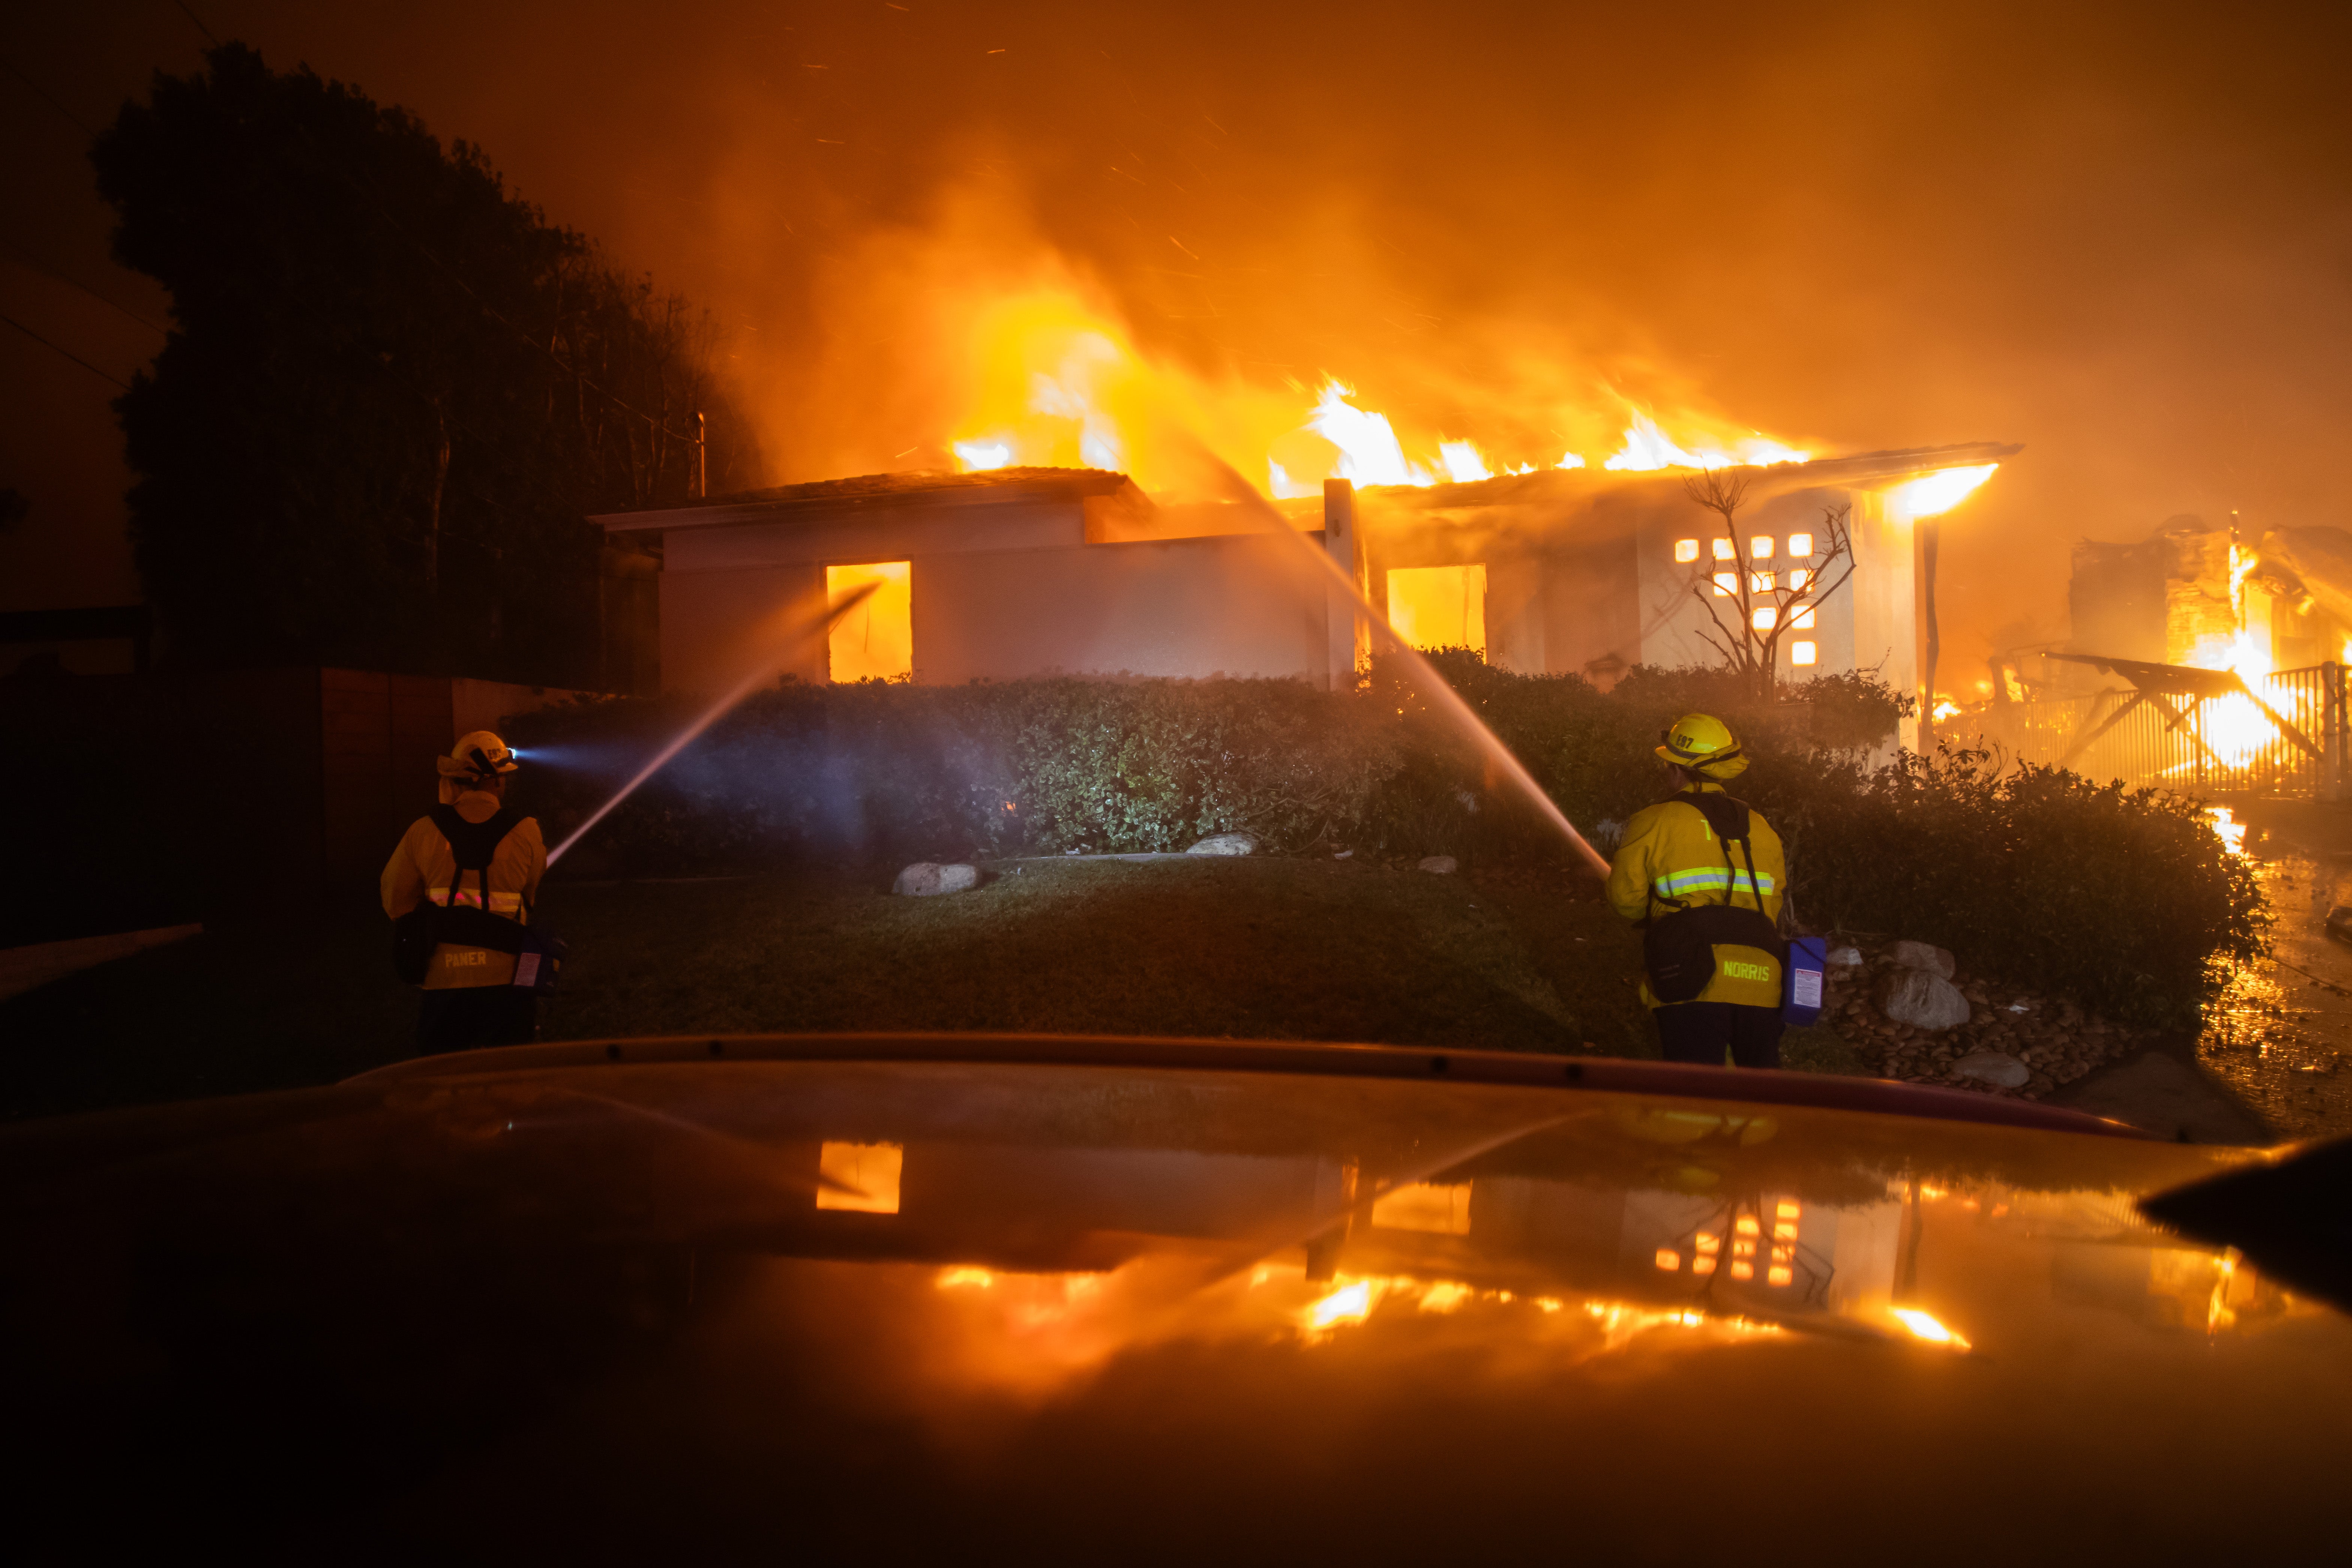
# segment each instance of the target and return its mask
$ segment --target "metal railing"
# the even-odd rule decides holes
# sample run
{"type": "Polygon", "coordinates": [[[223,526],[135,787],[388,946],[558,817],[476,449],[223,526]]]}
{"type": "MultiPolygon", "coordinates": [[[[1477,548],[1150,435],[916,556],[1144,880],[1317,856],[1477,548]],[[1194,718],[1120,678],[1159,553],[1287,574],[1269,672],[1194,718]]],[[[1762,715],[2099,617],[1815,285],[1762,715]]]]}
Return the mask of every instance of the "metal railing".
{"type": "Polygon", "coordinates": [[[2100,783],[2117,779],[2131,786],[2156,785],[2198,794],[2235,794],[2323,800],[2342,799],[2347,780],[2347,666],[2334,662],[2245,679],[2245,692],[2209,696],[2148,694],[2123,687],[2074,699],[2000,703],[1937,724],[1938,739],[1952,746],[1970,742],[1994,746],[2018,761],[2067,767],[2100,783]]]}

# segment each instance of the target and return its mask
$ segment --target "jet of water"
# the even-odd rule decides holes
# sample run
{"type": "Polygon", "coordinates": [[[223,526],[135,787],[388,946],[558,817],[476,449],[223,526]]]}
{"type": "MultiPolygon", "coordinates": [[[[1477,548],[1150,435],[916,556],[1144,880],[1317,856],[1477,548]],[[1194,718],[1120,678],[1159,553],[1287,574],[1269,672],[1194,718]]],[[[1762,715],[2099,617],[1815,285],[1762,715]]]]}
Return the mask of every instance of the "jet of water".
{"type": "Polygon", "coordinates": [[[1223,477],[1228,495],[1249,510],[1255,520],[1312,558],[1321,572],[1354,601],[1375,636],[1422,677],[1422,690],[1457,725],[1544,819],[1565,837],[1588,868],[1605,880],[1611,865],[1587,842],[1520,762],[1419,650],[1408,644],[1373,606],[1353,575],[1277,510],[1238,472],[1202,447],[1197,455],[1223,477]]]}
{"type": "Polygon", "coordinates": [[[877,582],[864,584],[816,615],[803,617],[770,643],[767,651],[736,686],[730,689],[651,758],[633,777],[547,855],[547,864],[551,868],[583,837],[639,787],[721,717],[758,688],[771,679],[785,658],[816,631],[827,628],[882,586],[877,582]]]}

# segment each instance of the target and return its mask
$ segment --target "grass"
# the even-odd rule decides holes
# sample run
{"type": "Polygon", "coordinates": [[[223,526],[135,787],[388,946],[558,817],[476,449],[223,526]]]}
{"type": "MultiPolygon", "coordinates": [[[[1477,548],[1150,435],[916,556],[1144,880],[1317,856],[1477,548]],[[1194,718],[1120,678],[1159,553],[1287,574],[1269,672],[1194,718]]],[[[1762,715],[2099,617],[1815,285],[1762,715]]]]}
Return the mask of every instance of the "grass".
{"type": "MultiPolygon", "coordinates": [[[[540,917],[572,943],[563,994],[541,1006],[544,1037],[816,1030],[999,1030],[1342,1040],[1536,1051],[1654,1056],[1654,1038],[1634,993],[1639,943],[1585,880],[1501,871],[1447,878],[1350,860],[1253,859],[1055,860],[1003,865],[974,891],[923,900],[889,896],[887,876],[798,876],[664,883],[551,884],[540,917]]],[[[325,1083],[410,1055],[415,997],[391,977],[387,925],[373,905],[359,900],[265,925],[230,927],[79,974],[0,1005],[0,1117],[325,1083]]],[[[1790,1066],[1857,1071],[1836,1037],[1818,1029],[1790,1036],[1790,1066]]]]}

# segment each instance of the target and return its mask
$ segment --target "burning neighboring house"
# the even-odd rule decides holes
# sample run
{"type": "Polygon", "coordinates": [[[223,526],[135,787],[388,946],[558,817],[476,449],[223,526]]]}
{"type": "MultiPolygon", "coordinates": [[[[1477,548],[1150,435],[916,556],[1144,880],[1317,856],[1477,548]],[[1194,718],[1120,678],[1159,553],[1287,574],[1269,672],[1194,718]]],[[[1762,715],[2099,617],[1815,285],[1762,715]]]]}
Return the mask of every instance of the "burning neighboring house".
{"type": "Polygon", "coordinates": [[[2340,796],[2352,767],[2352,727],[2347,727],[2346,664],[2352,651],[2352,536],[2334,529],[2288,529],[2251,537],[2234,517],[2223,527],[2181,514],[2137,543],[2084,541],[2074,549],[2068,600],[2074,632],[2066,651],[2046,654],[2037,672],[2029,658],[1997,659],[1996,702],[1970,719],[1976,732],[2021,759],[2073,768],[2089,776],[2219,793],[2340,796]],[[2000,701],[2024,674],[2047,695],[2032,701],[2000,701]]]}
{"type": "Polygon", "coordinates": [[[2331,560],[2324,552],[2326,535],[2344,536],[2336,530],[2288,530],[2249,540],[2234,525],[2212,526],[2195,515],[2171,517],[2147,540],[2133,544],[2083,541],[2074,547],[2068,598],[2073,628],[2070,651],[2189,667],[2267,673],[2339,658],[2352,616],[2352,560],[2331,560]]]}
{"type": "MultiPolygon", "coordinates": [[[[886,677],[944,683],[1050,673],[1295,677],[1326,687],[1350,679],[1366,645],[1356,604],[1296,544],[1265,532],[1264,508],[1234,502],[1158,505],[1125,476],[1095,468],[1003,468],[963,474],[889,475],[803,485],[594,519],[612,534],[658,541],[663,685],[711,689],[737,679],[768,627],[871,581],[880,586],[819,642],[786,650],[782,668],[807,681],[886,677]]],[[[1901,689],[1917,689],[1923,668],[1919,520],[1957,498],[2015,447],[1979,444],[1750,468],[1737,545],[1685,489],[1685,472],[1555,469],[1432,485],[1325,484],[1321,494],[1275,503],[1310,543],[1330,554],[1389,622],[1419,646],[1477,646],[1503,668],[1609,679],[1631,666],[1709,664],[1744,571],[1759,606],[1825,568],[1837,534],[1850,539],[1852,575],[1842,591],[1792,616],[1774,652],[1784,677],[1873,669],[1901,689]]]]}

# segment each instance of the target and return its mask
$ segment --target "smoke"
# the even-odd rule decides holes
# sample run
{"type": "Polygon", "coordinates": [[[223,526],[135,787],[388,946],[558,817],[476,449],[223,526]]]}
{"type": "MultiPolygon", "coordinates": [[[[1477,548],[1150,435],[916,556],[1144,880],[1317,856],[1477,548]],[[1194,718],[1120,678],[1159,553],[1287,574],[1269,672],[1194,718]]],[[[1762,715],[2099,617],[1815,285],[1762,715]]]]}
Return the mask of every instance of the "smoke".
{"type": "MultiPolygon", "coordinates": [[[[2062,616],[2068,547],[2076,537],[2138,538],[2170,513],[2242,514],[2250,530],[2344,522],[2340,415],[2352,377],[2352,301],[2341,281],[2352,226],[2352,145],[2334,120],[2344,15],[2242,6],[2225,27],[2202,10],[1694,4],[1673,15],[1616,6],[1175,5],[690,3],[609,12],[421,0],[397,19],[260,0],[214,24],[416,110],[437,132],[478,142],[528,196],[736,324],[725,369],[761,422],[773,482],[944,463],[959,419],[986,396],[985,311],[996,298],[1073,300],[1151,370],[1135,398],[1178,419],[1251,479],[1328,372],[1392,418],[1410,448],[1467,437],[1501,464],[1606,455],[1631,408],[1678,411],[1727,436],[1758,431],[1821,451],[2009,438],[2028,448],[1946,522],[1940,578],[1948,662],[1970,665],[2003,634],[2062,616]]],[[[90,57],[121,60],[120,90],[139,90],[146,67],[91,22],[90,57]]]]}

